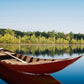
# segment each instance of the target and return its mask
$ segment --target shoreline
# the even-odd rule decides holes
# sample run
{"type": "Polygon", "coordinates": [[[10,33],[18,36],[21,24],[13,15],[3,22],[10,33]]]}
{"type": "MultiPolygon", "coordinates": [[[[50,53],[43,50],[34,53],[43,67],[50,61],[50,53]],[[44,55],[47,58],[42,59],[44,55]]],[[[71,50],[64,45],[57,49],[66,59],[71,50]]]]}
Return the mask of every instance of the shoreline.
{"type": "Polygon", "coordinates": [[[23,43],[19,44],[18,43],[16,44],[10,44],[6,43],[8,44],[1,43],[0,45],[84,45],[84,44],[38,44],[40,43],[36,44],[27,44],[29,43],[25,44],[23,43]]]}

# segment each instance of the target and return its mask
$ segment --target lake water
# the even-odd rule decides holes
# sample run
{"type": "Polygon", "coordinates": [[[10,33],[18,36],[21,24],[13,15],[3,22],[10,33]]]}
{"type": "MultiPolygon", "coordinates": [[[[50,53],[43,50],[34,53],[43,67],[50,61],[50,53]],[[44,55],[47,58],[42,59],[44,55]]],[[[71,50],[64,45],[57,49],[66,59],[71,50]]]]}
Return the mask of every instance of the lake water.
{"type": "MultiPolygon", "coordinates": [[[[82,55],[84,55],[84,45],[0,45],[0,47],[10,50],[14,51],[14,52],[30,56],[32,56],[40,58],[52,58],[50,59],[57,58],[55,59],[62,58],[67,58],[76,57],[82,55]]],[[[64,69],[58,72],[51,74],[50,75],[59,81],[63,84],[84,84],[84,57],[81,58],[71,65],[64,69]]],[[[0,80],[0,84],[7,84],[6,82],[1,79],[0,80]]]]}

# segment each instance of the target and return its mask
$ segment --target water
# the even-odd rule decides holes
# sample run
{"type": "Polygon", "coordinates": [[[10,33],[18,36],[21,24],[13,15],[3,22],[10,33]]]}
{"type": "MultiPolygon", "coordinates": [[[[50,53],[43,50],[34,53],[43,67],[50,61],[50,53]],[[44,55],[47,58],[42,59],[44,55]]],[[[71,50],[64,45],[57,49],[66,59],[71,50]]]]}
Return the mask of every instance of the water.
{"type": "MultiPolygon", "coordinates": [[[[26,55],[33,56],[33,57],[46,58],[51,58],[51,59],[55,58],[59,59],[57,58],[67,58],[76,57],[80,55],[84,55],[84,45],[0,45],[0,47],[10,50],[12,50],[12,51],[26,55]]],[[[84,57],[82,57],[82,58],[78,60],[74,63],[66,68],[58,72],[51,74],[51,76],[52,76],[62,83],[63,84],[84,84],[84,57]]],[[[0,78],[0,84],[8,84],[6,83],[2,80],[0,78]]]]}

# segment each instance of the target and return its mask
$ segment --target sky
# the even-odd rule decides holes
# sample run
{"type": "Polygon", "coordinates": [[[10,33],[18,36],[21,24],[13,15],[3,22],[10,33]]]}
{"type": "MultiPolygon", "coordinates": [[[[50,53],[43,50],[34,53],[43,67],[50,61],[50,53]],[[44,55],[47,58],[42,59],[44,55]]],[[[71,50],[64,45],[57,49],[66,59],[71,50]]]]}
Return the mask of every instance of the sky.
{"type": "Polygon", "coordinates": [[[55,30],[57,32],[62,32],[67,33],[71,32],[76,33],[84,33],[84,0],[0,0],[0,28],[8,28],[16,30],[25,31],[50,31],[55,30]]]}

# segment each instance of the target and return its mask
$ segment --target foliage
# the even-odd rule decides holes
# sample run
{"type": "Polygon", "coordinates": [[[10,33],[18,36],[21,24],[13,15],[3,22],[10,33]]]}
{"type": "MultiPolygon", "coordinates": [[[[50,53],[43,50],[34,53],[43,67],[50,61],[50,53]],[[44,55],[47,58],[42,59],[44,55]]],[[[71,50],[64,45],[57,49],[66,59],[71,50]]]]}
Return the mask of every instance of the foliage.
{"type": "Polygon", "coordinates": [[[79,34],[81,33],[75,34],[71,32],[69,34],[65,34],[62,32],[63,33],[59,32],[55,32],[54,30],[49,32],[42,32],[38,31],[34,32],[36,31],[32,32],[25,32],[17,31],[9,29],[0,29],[0,43],[27,43],[31,44],[29,43],[42,44],[84,44],[84,34],[79,34]]]}

